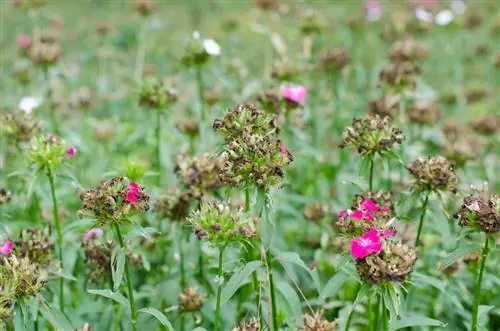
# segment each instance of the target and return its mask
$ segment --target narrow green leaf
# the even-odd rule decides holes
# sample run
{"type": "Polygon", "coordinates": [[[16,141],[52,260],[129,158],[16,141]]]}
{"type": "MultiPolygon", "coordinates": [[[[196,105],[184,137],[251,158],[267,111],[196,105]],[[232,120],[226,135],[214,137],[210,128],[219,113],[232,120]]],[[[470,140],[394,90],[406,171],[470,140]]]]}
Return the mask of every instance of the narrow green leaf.
{"type": "Polygon", "coordinates": [[[303,326],[302,311],[300,299],[297,294],[293,287],[286,282],[277,282],[276,287],[279,293],[281,293],[285,302],[289,306],[292,313],[295,325],[299,326],[303,326]]]}
{"type": "Polygon", "coordinates": [[[407,316],[409,317],[404,317],[399,320],[396,320],[391,323],[390,328],[392,330],[396,330],[408,327],[419,326],[429,326],[444,327],[447,325],[444,322],[437,320],[421,316],[407,316]]]}
{"type": "MultiPolygon", "coordinates": [[[[359,302],[360,301],[368,294],[371,288],[371,285],[367,283],[364,283],[359,290],[353,303],[349,310],[347,312],[347,316],[352,310],[353,312],[355,308],[359,302]]],[[[345,330],[346,324],[345,326],[346,320],[347,319],[342,319],[341,321],[341,325],[340,329],[346,331],[351,331],[349,330],[345,330]]]]}
{"type": "Polygon", "coordinates": [[[66,279],[66,280],[75,281],[77,280],[74,276],[67,271],[60,269],[62,270],[51,271],[49,272],[53,275],[66,279]]]}
{"type": "Polygon", "coordinates": [[[139,227],[135,228],[126,235],[125,240],[129,241],[138,237],[147,237],[158,232],[157,230],[151,227],[139,227]]]}
{"type": "Polygon", "coordinates": [[[108,289],[105,289],[101,290],[87,290],[88,293],[101,296],[106,298],[111,299],[119,303],[129,311],[130,309],[129,303],[127,299],[122,295],[119,293],[112,292],[112,291],[108,289]]]}
{"type": "Polygon", "coordinates": [[[221,297],[221,306],[224,305],[245,282],[250,275],[261,266],[261,260],[252,261],[247,263],[242,269],[234,273],[222,290],[221,297]]]}
{"type": "Polygon", "coordinates": [[[442,262],[441,264],[441,268],[445,268],[449,266],[461,258],[465,256],[470,253],[474,252],[480,249],[480,245],[476,243],[471,243],[458,248],[447,256],[442,262]]]}
{"type": "Polygon", "coordinates": [[[320,295],[324,300],[336,294],[336,293],[342,286],[347,276],[347,274],[343,271],[339,271],[335,276],[330,279],[324,287],[320,295]]]}
{"type": "Polygon", "coordinates": [[[481,326],[486,326],[486,324],[488,320],[488,313],[496,306],[490,305],[480,305],[478,308],[478,324],[481,326]]]}
{"type": "Polygon", "coordinates": [[[41,303],[39,311],[44,318],[55,328],[59,331],[70,331],[74,329],[71,324],[63,314],[59,310],[53,309],[48,305],[48,303],[43,300],[41,303]]]}
{"type": "Polygon", "coordinates": [[[307,272],[311,277],[313,281],[314,285],[318,291],[321,291],[321,286],[318,273],[314,271],[313,271],[308,267],[297,253],[293,252],[281,252],[277,257],[277,258],[281,263],[285,262],[289,262],[294,264],[298,266],[307,272]]]}
{"type": "Polygon", "coordinates": [[[169,331],[174,331],[174,329],[171,323],[168,319],[163,313],[158,310],[154,308],[143,308],[138,310],[138,313],[142,313],[151,315],[157,319],[162,325],[167,327],[169,331]]]}
{"type": "Polygon", "coordinates": [[[116,254],[113,254],[111,261],[111,267],[114,291],[117,291],[122,282],[123,278],[124,271],[125,261],[126,256],[125,251],[123,248],[119,248],[116,254]]]}
{"type": "Polygon", "coordinates": [[[24,315],[22,310],[20,304],[16,304],[14,310],[14,321],[13,319],[14,329],[16,331],[25,331],[24,315]]]}

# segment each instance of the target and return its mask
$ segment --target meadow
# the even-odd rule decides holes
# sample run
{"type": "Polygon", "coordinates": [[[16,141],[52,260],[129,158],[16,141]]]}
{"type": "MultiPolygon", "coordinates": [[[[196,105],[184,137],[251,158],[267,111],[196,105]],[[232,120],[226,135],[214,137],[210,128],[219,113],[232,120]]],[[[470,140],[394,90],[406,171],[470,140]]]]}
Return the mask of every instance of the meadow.
{"type": "Polygon", "coordinates": [[[0,2],[1,39],[0,108],[0,331],[77,330],[273,331],[500,330],[500,43],[500,3],[494,0],[328,1],[121,0],[101,1],[12,0],[0,2]]]}

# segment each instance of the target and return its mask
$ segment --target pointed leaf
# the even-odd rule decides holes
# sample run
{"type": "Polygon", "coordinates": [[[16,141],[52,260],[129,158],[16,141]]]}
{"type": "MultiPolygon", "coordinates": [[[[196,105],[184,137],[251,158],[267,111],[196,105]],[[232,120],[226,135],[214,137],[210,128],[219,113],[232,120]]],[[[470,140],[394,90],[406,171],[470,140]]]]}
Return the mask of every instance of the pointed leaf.
{"type": "Polygon", "coordinates": [[[284,300],[289,307],[293,315],[294,321],[295,321],[295,325],[299,326],[303,326],[302,311],[300,299],[297,294],[293,287],[286,282],[278,282],[276,285],[278,292],[282,294],[284,300]]]}
{"type": "Polygon", "coordinates": [[[119,248],[116,254],[113,254],[111,261],[111,267],[114,291],[118,290],[123,278],[125,263],[126,256],[125,251],[123,248],[119,248]]]}
{"type": "Polygon", "coordinates": [[[330,279],[324,287],[320,295],[324,300],[336,294],[336,293],[342,286],[347,277],[347,274],[343,271],[339,271],[335,276],[330,279]]]}
{"type": "Polygon", "coordinates": [[[143,308],[138,310],[138,313],[142,313],[151,315],[155,317],[162,325],[167,327],[169,331],[174,331],[174,329],[171,323],[168,319],[163,313],[158,310],[154,308],[143,308]]]}
{"type": "Polygon", "coordinates": [[[87,290],[88,293],[105,297],[113,300],[119,303],[123,306],[129,311],[130,309],[129,303],[127,299],[122,295],[118,293],[115,293],[108,289],[104,289],[102,290],[87,290]]]}
{"type": "Polygon", "coordinates": [[[247,263],[242,269],[234,273],[222,290],[221,297],[221,306],[225,304],[234,294],[238,289],[240,287],[244,284],[250,275],[261,266],[261,260],[257,260],[253,261],[247,263]]]}
{"type": "Polygon", "coordinates": [[[307,272],[311,277],[313,281],[315,288],[319,291],[321,291],[321,286],[319,276],[317,272],[317,270],[312,270],[308,267],[297,253],[293,252],[281,252],[277,257],[277,258],[281,263],[285,262],[289,262],[294,264],[298,266],[307,272]]]}
{"type": "Polygon", "coordinates": [[[447,325],[444,322],[437,320],[421,316],[408,316],[392,322],[390,328],[392,330],[396,330],[408,327],[417,326],[431,326],[444,327],[447,325]]]}
{"type": "Polygon", "coordinates": [[[39,311],[44,318],[54,327],[59,331],[70,331],[74,329],[71,324],[64,315],[58,310],[51,308],[44,299],[41,303],[39,311]]]}
{"type": "Polygon", "coordinates": [[[467,255],[468,254],[479,250],[481,246],[476,243],[472,243],[474,244],[467,244],[463,246],[458,248],[447,256],[442,262],[441,264],[441,268],[445,268],[449,266],[461,258],[467,255]]]}
{"type": "Polygon", "coordinates": [[[125,241],[129,241],[138,237],[148,237],[154,234],[158,233],[158,232],[155,228],[149,227],[136,227],[126,235],[125,240],[125,241]]]}

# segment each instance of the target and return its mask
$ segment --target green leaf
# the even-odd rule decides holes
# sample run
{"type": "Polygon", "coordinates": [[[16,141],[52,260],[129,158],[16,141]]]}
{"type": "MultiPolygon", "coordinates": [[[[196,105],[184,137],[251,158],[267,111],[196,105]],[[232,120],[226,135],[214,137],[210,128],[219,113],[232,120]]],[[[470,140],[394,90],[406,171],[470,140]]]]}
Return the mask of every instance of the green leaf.
{"type": "Polygon", "coordinates": [[[478,324],[481,326],[486,326],[486,324],[488,320],[488,313],[496,306],[490,305],[480,305],[478,308],[478,324]]]}
{"type": "Polygon", "coordinates": [[[306,265],[298,254],[294,252],[281,252],[277,257],[277,258],[281,263],[285,262],[289,262],[294,264],[298,266],[307,272],[311,277],[313,281],[314,285],[318,291],[318,292],[321,291],[321,286],[319,276],[316,270],[313,271],[306,265]]]}
{"type": "Polygon", "coordinates": [[[225,304],[244,283],[249,276],[262,265],[260,260],[255,260],[257,261],[252,261],[247,263],[242,269],[234,273],[222,290],[221,297],[221,306],[225,304]]]}
{"type": "Polygon", "coordinates": [[[481,246],[479,244],[475,243],[471,243],[458,248],[447,256],[441,263],[441,268],[445,268],[449,266],[461,258],[471,253],[479,250],[481,246]]]}
{"type": "Polygon", "coordinates": [[[396,330],[408,327],[419,326],[430,326],[445,327],[447,324],[441,321],[421,316],[407,316],[409,317],[404,317],[399,320],[396,320],[391,323],[390,328],[392,330],[396,330]]]}
{"type": "Polygon", "coordinates": [[[114,291],[118,290],[123,278],[124,269],[126,256],[125,251],[123,248],[119,248],[115,254],[116,250],[114,251],[113,252],[111,262],[111,267],[114,291]]]}
{"type": "Polygon", "coordinates": [[[44,299],[41,303],[39,311],[44,318],[54,327],[59,331],[70,331],[74,329],[71,324],[65,316],[65,315],[58,310],[51,308],[44,299]]]}
{"type": "Polygon", "coordinates": [[[291,311],[296,325],[299,326],[303,326],[302,311],[300,299],[297,294],[295,290],[286,282],[277,282],[276,287],[278,292],[282,294],[284,301],[289,307],[291,311]]]}
{"type": "Polygon", "coordinates": [[[334,277],[330,278],[330,279],[324,287],[320,295],[323,300],[325,300],[330,297],[336,294],[336,292],[340,289],[344,282],[347,277],[347,274],[343,271],[339,271],[334,277]]]}
{"type": "Polygon", "coordinates": [[[387,284],[389,285],[384,286],[382,294],[384,302],[385,307],[389,310],[390,314],[390,320],[393,321],[397,319],[399,315],[399,308],[401,304],[401,294],[396,286],[391,283],[387,284]]]}
{"type": "Polygon", "coordinates": [[[138,237],[148,237],[153,234],[157,233],[159,232],[155,229],[151,227],[144,227],[146,228],[140,227],[136,227],[138,228],[135,228],[126,235],[125,240],[125,241],[129,241],[138,237]]]}
{"type": "MultiPolygon", "coordinates": [[[[371,288],[370,284],[364,283],[361,287],[358,292],[354,301],[348,312],[348,314],[349,314],[354,311],[355,308],[359,302],[360,301],[368,294],[371,288]]],[[[347,319],[341,319],[341,324],[339,329],[346,331],[351,331],[349,330],[345,330],[346,324],[345,326],[346,320],[347,319]]]]}
{"type": "Polygon", "coordinates": [[[119,293],[112,292],[112,291],[108,289],[104,289],[102,290],[87,290],[88,293],[105,297],[106,298],[111,299],[119,303],[123,306],[129,311],[130,309],[129,303],[127,299],[122,295],[119,293]]]}
{"type": "Polygon", "coordinates": [[[24,331],[25,329],[24,315],[21,307],[20,304],[16,304],[14,310],[14,321],[13,319],[14,329],[16,331],[24,331]]]}
{"type": "Polygon", "coordinates": [[[66,280],[75,281],[77,280],[74,276],[67,271],[62,269],[60,270],[54,271],[50,271],[50,273],[56,276],[66,279],[66,280]]]}
{"type": "Polygon", "coordinates": [[[206,329],[201,327],[198,327],[192,330],[193,331],[208,331],[206,329]]]}
{"type": "Polygon", "coordinates": [[[143,308],[138,310],[138,313],[142,313],[151,315],[155,317],[162,325],[167,327],[169,331],[174,331],[174,329],[171,323],[168,319],[163,313],[158,310],[154,308],[143,308]]]}

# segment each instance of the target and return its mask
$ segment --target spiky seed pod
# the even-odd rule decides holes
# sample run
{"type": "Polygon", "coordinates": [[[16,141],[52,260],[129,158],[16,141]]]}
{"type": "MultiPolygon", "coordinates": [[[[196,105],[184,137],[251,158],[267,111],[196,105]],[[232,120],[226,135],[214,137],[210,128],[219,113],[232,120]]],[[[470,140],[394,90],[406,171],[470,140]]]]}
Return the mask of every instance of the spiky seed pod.
{"type": "Polygon", "coordinates": [[[256,225],[255,220],[238,211],[231,209],[229,204],[216,201],[212,201],[201,204],[200,209],[193,211],[188,218],[188,223],[195,231],[196,236],[200,239],[205,239],[209,241],[214,245],[224,247],[232,243],[241,243],[253,239],[257,234],[256,225]]]}
{"type": "Polygon", "coordinates": [[[277,80],[282,81],[292,81],[296,79],[301,73],[301,68],[294,62],[290,60],[277,60],[279,61],[274,61],[271,72],[271,77],[277,80]]]}
{"type": "Polygon", "coordinates": [[[311,9],[307,9],[301,18],[300,27],[301,32],[306,35],[320,34],[324,31],[326,23],[324,17],[318,12],[311,9]]]}
{"type": "Polygon", "coordinates": [[[388,242],[384,248],[380,253],[368,255],[366,258],[360,260],[356,260],[356,267],[358,274],[363,281],[375,284],[379,284],[385,282],[403,282],[412,271],[417,259],[417,254],[415,249],[398,242],[388,242]]]}
{"type": "Polygon", "coordinates": [[[320,52],[318,56],[318,64],[321,69],[327,71],[336,70],[340,70],[348,66],[351,62],[351,54],[347,49],[343,48],[336,48],[332,49],[325,49],[320,52]]]}
{"type": "Polygon", "coordinates": [[[20,238],[13,243],[17,249],[17,254],[19,258],[28,258],[33,263],[38,265],[42,268],[47,268],[53,266],[57,263],[57,261],[54,255],[54,244],[50,238],[50,232],[49,228],[29,228],[21,231],[20,238]]]}
{"type": "Polygon", "coordinates": [[[153,13],[157,8],[157,4],[156,1],[152,0],[135,0],[134,3],[135,8],[138,13],[143,16],[146,17],[153,13]]]}
{"type": "Polygon", "coordinates": [[[40,126],[38,122],[34,118],[32,115],[21,111],[16,111],[3,114],[0,119],[0,131],[1,135],[5,137],[8,142],[14,146],[20,146],[21,144],[29,142],[34,136],[40,132],[40,126]]]}
{"type": "Polygon", "coordinates": [[[304,322],[304,326],[299,329],[301,331],[336,331],[339,324],[338,320],[331,322],[325,319],[324,314],[324,310],[320,310],[318,311],[304,314],[303,316],[304,322]]]}
{"type": "Polygon", "coordinates": [[[404,62],[408,61],[412,62],[416,62],[424,60],[428,57],[428,50],[426,46],[422,43],[416,41],[412,39],[405,39],[407,40],[397,41],[392,45],[390,50],[388,56],[391,62],[396,63],[404,62]]]}
{"type": "Polygon", "coordinates": [[[401,144],[405,137],[401,130],[391,125],[390,118],[386,117],[382,118],[377,115],[373,116],[369,115],[359,119],[354,119],[352,122],[352,126],[346,128],[342,135],[342,142],[339,147],[344,148],[348,147],[356,149],[359,154],[364,155],[371,155],[388,151],[401,144]]]}
{"type": "Polygon", "coordinates": [[[455,170],[455,166],[447,159],[441,156],[434,156],[436,157],[418,158],[408,167],[408,169],[415,179],[413,184],[414,189],[424,191],[433,190],[450,191],[454,193],[456,192],[456,188],[458,181],[458,177],[455,170]]]}
{"type": "Polygon", "coordinates": [[[6,189],[2,187],[0,187],[0,207],[9,202],[10,202],[11,198],[11,192],[6,189]]]}
{"type": "Polygon", "coordinates": [[[473,130],[480,134],[489,136],[494,134],[500,131],[500,115],[494,114],[488,114],[488,115],[478,118],[471,122],[471,126],[473,130]]]}
{"type": "Polygon", "coordinates": [[[260,331],[262,330],[258,319],[254,317],[240,323],[239,326],[234,327],[232,330],[233,331],[260,331]]]}
{"type": "Polygon", "coordinates": [[[146,77],[141,84],[139,94],[139,106],[146,108],[159,110],[163,110],[164,107],[177,101],[177,92],[171,87],[165,84],[165,80],[159,80],[153,77],[146,77]]]}
{"type": "Polygon", "coordinates": [[[220,158],[216,158],[208,154],[203,154],[195,158],[191,158],[184,154],[180,154],[177,159],[175,171],[184,187],[194,196],[198,198],[198,199],[205,195],[210,194],[214,191],[220,189],[223,185],[219,175],[222,171],[224,166],[223,162],[220,158]]]}
{"type": "Polygon", "coordinates": [[[439,118],[439,109],[437,105],[433,103],[422,100],[417,100],[415,102],[410,110],[409,117],[410,121],[417,124],[422,125],[434,125],[439,118]]]}
{"type": "Polygon", "coordinates": [[[180,293],[179,298],[179,306],[182,312],[195,312],[199,311],[202,307],[206,299],[206,295],[200,293],[196,287],[189,287],[185,289],[180,293]]]}
{"type": "Polygon", "coordinates": [[[31,140],[28,152],[29,154],[29,160],[31,164],[37,166],[40,170],[44,170],[50,167],[53,168],[58,166],[68,159],[68,150],[69,146],[66,144],[65,140],[56,135],[50,134],[43,136],[39,136],[31,140]]]}
{"type": "Polygon", "coordinates": [[[304,210],[304,218],[309,221],[316,222],[320,221],[326,217],[329,210],[328,211],[328,206],[325,204],[318,203],[314,203],[306,206],[304,210]]]}
{"type": "Polygon", "coordinates": [[[11,253],[8,257],[4,257],[0,262],[0,272],[1,296],[13,300],[26,300],[42,291],[46,287],[47,283],[46,275],[42,273],[38,265],[31,262],[27,257],[19,258],[11,253]]]}
{"type": "Polygon", "coordinates": [[[149,195],[144,192],[144,190],[135,183],[130,181],[127,177],[120,176],[111,179],[102,181],[99,185],[94,188],[83,190],[80,194],[80,198],[82,202],[82,207],[79,211],[79,215],[92,217],[96,218],[98,222],[102,224],[111,223],[118,223],[127,221],[135,214],[149,210],[149,195]]]}
{"type": "Polygon", "coordinates": [[[388,96],[382,97],[371,101],[368,106],[368,114],[373,116],[377,115],[381,117],[389,117],[393,118],[398,112],[401,98],[397,95],[390,95],[388,96]]]}
{"type": "Polygon", "coordinates": [[[159,200],[157,200],[154,206],[154,210],[159,218],[166,218],[172,221],[182,221],[188,216],[191,203],[196,201],[191,193],[187,192],[182,192],[178,189],[173,189],[167,191],[166,195],[162,196],[159,200]]]}
{"type": "Polygon", "coordinates": [[[406,90],[414,90],[416,86],[417,79],[420,74],[420,69],[412,63],[407,61],[408,62],[395,63],[386,68],[380,72],[379,77],[378,85],[385,88],[390,91],[399,92],[406,90]]]}
{"type": "Polygon", "coordinates": [[[196,137],[199,133],[199,124],[196,120],[188,118],[184,118],[177,121],[176,124],[177,129],[178,129],[185,134],[190,137],[196,137]]]}
{"type": "Polygon", "coordinates": [[[495,193],[487,192],[479,192],[479,193],[465,197],[462,206],[456,215],[460,226],[470,228],[488,233],[500,233],[500,195],[495,193]]]}

